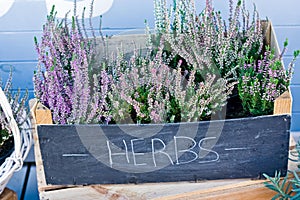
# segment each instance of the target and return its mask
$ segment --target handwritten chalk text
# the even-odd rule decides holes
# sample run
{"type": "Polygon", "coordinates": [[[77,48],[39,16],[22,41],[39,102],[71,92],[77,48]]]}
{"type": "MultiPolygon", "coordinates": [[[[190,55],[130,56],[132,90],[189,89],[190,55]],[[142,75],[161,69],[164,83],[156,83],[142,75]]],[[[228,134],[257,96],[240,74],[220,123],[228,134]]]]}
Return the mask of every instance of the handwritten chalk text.
{"type": "Polygon", "coordinates": [[[109,140],[107,141],[108,157],[111,168],[125,158],[126,164],[131,164],[134,166],[139,166],[152,165],[155,167],[159,166],[157,162],[165,161],[169,162],[169,165],[182,165],[191,163],[196,162],[200,164],[216,162],[219,161],[220,157],[218,153],[210,148],[204,146],[205,142],[212,140],[216,140],[216,137],[209,137],[203,138],[198,141],[192,138],[184,136],[174,136],[172,141],[173,147],[167,149],[167,145],[166,142],[159,138],[155,138],[151,139],[149,146],[142,146],[142,148],[147,149],[152,149],[148,152],[140,152],[141,144],[149,144],[145,141],[150,139],[143,139],[145,138],[132,139],[128,141],[122,140],[123,145],[122,150],[115,150],[114,145],[109,140]],[[199,155],[206,155],[204,157],[199,155]],[[129,144],[131,150],[129,150],[129,144]],[[121,156],[123,159],[120,159],[121,156]]]}

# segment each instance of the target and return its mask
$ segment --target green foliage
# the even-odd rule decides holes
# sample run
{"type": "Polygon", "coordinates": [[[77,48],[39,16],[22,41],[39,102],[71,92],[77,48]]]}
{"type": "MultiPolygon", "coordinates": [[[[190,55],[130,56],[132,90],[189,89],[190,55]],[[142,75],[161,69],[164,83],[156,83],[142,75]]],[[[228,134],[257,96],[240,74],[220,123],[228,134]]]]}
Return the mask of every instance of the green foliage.
{"type": "MultiPolygon", "coordinates": [[[[271,199],[278,200],[276,199],[285,200],[289,199],[292,200],[296,200],[300,199],[300,179],[297,170],[290,172],[293,174],[287,174],[283,179],[280,172],[276,173],[275,172],[275,177],[271,177],[266,174],[263,174],[265,178],[269,181],[264,183],[266,187],[276,192],[277,194],[271,199]]],[[[296,146],[296,148],[292,153],[292,155],[298,157],[295,159],[290,159],[294,162],[300,163],[300,140],[296,146]]],[[[298,169],[300,169],[300,165],[298,165],[298,169]]]]}
{"type": "Polygon", "coordinates": [[[279,199],[281,200],[290,199],[292,191],[290,190],[292,185],[292,182],[289,181],[287,176],[282,180],[280,171],[279,173],[276,172],[274,178],[271,177],[266,174],[264,174],[262,175],[270,181],[271,182],[266,182],[264,183],[266,187],[278,193],[271,199],[279,199]]]}
{"type": "Polygon", "coordinates": [[[240,0],[234,5],[233,1],[229,1],[229,20],[224,20],[221,15],[221,12],[215,11],[212,1],[206,1],[206,8],[198,15],[196,11],[196,4],[194,0],[173,0],[173,7],[169,8],[166,5],[166,0],[155,0],[155,13],[156,21],[155,25],[156,37],[153,37],[153,43],[155,47],[159,45],[159,41],[164,38],[165,47],[164,51],[170,61],[169,66],[176,69],[178,61],[182,60],[181,68],[183,72],[188,71],[196,70],[195,79],[197,83],[204,81],[207,74],[215,74],[229,81],[238,81],[237,89],[239,97],[242,103],[243,111],[242,116],[257,116],[261,115],[272,114],[274,101],[278,97],[288,89],[292,75],[294,62],[299,55],[300,51],[295,51],[293,59],[287,70],[284,70],[282,64],[282,57],[288,44],[288,39],[284,43],[284,48],[281,54],[275,56],[274,50],[264,45],[262,25],[257,11],[255,5],[252,13],[245,9],[245,0],[240,0]]]}
{"type": "MultiPolygon", "coordinates": [[[[101,122],[104,117],[107,124],[110,120],[117,123],[155,123],[193,121],[206,119],[226,106],[227,100],[233,96],[238,99],[238,108],[244,107],[244,116],[271,114],[273,110],[273,103],[276,98],[288,89],[295,59],[299,56],[300,51],[295,51],[293,59],[287,70],[283,70],[281,61],[284,51],[277,57],[271,48],[264,47],[262,25],[255,7],[251,14],[245,8],[245,0],[229,1],[229,20],[222,19],[221,12],[214,10],[212,1],[206,1],[206,6],[201,13],[196,13],[195,0],[173,0],[173,6],[169,8],[166,0],[154,0],[155,26],[155,34],[152,38],[149,27],[145,27],[149,37],[146,42],[147,52],[142,55],[138,55],[143,51],[135,49],[133,54],[125,57],[123,51],[116,55],[108,56],[108,43],[100,32],[103,46],[95,46],[97,42],[92,26],[90,26],[93,37],[90,41],[87,35],[84,23],[79,26],[77,17],[72,18],[71,24],[67,24],[67,20],[59,22],[55,20],[55,12],[53,8],[44,27],[42,41],[39,46],[37,39],[34,39],[39,55],[39,69],[35,74],[35,87],[38,98],[52,110],[54,120],[58,123],[78,123],[77,116],[83,114],[79,122],[101,122]],[[102,114],[95,120],[86,115],[87,113],[102,114]],[[92,108],[84,107],[89,103],[92,98],[92,108]],[[46,69],[46,77],[42,69],[46,69]],[[104,55],[100,49],[103,47],[104,55]]],[[[288,41],[284,41],[284,47],[288,46],[288,41]]]]}
{"type": "Polygon", "coordinates": [[[201,70],[201,74],[197,75],[196,80],[202,80],[206,73],[221,74],[222,77],[229,75],[236,74],[237,67],[245,57],[252,57],[257,58],[261,53],[263,42],[263,36],[257,12],[254,8],[252,20],[248,11],[244,9],[245,1],[239,1],[234,7],[233,2],[229,2],[230,16],[229,20],[224,20],[220,11],[215,11],[211,1],[206,1],[206,8],[198,15],[194,0],[174,0],[173,7],[169,8],[166,7],[166,0],[155,0],[155,14],[156,20],[155,26],[156,33],[160,38],[163,34],[170,46],[169,51],[172,59],[178,60],[178,57],[183,58],[187,65],[182,68],[189,69],[193,68],[201,70]],[[202,79],[200,77],[202,73],[202,79]]]}
{"type": "MultiPolygon", "coordinates": [[[[242,105],[245,113],[250,114],[255,116],[262,115],[272,114],[273,110],[274,100],[287,90],[290,83],[291,76],[292,70],[290,69],[285,70],[282,65],[281,57],[283,54],[288,44],[286,40],[284,44],[284,49],[280,56],[276,56],[274,50],[270,50],[267,46],[264,55],[261,55],[260,59],[256,60],[252,58],[246,60],[243,68],[240,69],[240,74],[238,88],[239,96],[242,101],[242,105]]],[[[297,51],[294,54],[295,56],[290,64],[289,68],[293,68],[293,63],[299,54],[297,51]]]]}
{"type": "Polygon", "coordinates": [[[12,136],[9,130],[8,130],[4,128],[3,129],[1,125],[0,134],[0,149],[1,147],[4,143],[6,141],[12,136]]]}
{"type": "Polygon", "coordinates": [[[151,48],[145,56],[139,55],[137,51],[127,62],[121,55],[113,65],[113,70],[118,74],[111,77],[111,90],[108,97],[111,104],[110,110],[113,120],[117,123],[155,123],[178,122],[183,122],[198,121],[208,117],[221,109],[226,103],[227,98],[233,87],[233,83],[228,83],[225,79],[208,74],[202,81],[195,81],[196,70],[189,71],[181,69],[181,59],[177,64],[176,70],[168,66],[168,62],[165,60],[163,42],[159,47],[158,51],[154,54],[151,48]]]}

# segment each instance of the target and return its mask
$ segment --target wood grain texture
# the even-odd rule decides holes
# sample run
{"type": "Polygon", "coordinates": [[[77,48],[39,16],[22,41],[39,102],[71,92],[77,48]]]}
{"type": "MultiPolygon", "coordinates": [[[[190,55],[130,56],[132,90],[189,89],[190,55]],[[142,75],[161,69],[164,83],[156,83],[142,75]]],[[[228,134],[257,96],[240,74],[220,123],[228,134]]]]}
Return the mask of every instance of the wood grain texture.
{"type": "Polygon", "coordinates": [[[259,185],[258,183],[257,185],[245,187],[237,188],[233,188],[226,190],[222,190],[218,191],[201,193],[194,192],[190,194],[184,194],[171,197],[166,197],[155,199],[156,200],[199,200],[197,199],[206,200],[214,200],[218,199],[227,200],[253,200],[253,199],[257,200],[261,200],[272,199],[272,197],[276,195],[276,192],[264,187],[263,184],[259,185]]]}
{"type": "Polygon", "coordinates": [[[271,190],[270,190],[263,185],[263,181],[255,180],[257,181],[246,181],[234,184],[229,184],[224,186],[209,188],[205,190],[201,189],[191,192],[184,193],[173,195],[163,197],[155,198],[155,200],[182,200],[186,199],[193,200],[199,199],[212,200],[216,199],[229,200],[237,200],[244,199],[242,200],[263,199],[270,199],[277,193],[271,190]]]}
{"type": "Polygon", "coordinates": [[[39,140],[37,132],[37,122],[45,121],[43,120],[46,118],[40,115],[36,115],[37,111],[39,112],[37,113],[43,113],[48,119],[49,115],[48,117],[49,110],[41,109],[37,109],[41,107],[36,106],[38,105],[37,99],[31,99],[29,102],[30,111],[31,117],[32,127],[34,127],[34,129],[32,130],[34,145],[34,150],[36,167],[37,181],[38,186],[38,190],[41,191],[43,187],[47,186],[46,180],[45,178],[45,174],[42,157],[41,154],[39,140]]]}
{"type": "MultiPolygon", "coordinates": [[[[240,180],[236,179],[234,180],[206,181],[198,183],[181,182],[179,183],[168,183],[152,184],[148,183],[144,184],[114,185],[101,185],[79,186],[74,187],[48,191],[42,191],[40,194],[41,198],[52,200],[67,199],[88,199],[114,199],[118,200],[130,199],[149,200],[147,199],[160,200],[197,199],[213,199],[212,196],[217,194],[218,199],[222,199],[227,195],[229,196],[235,192],[243,191],[243,197],[248,195],[254,199],[262,199],[266,197],[270,197],[273,193],[263,188],[263,181],[259,180],[251,181],[242,179],[240,180]]],[[[231,197],[239,197],[234,195],[231,197]]]]}
{"type": "Polygon", "coordinates": [[[45,106],[41,103],[36,100],[38,99],[31,99],[29,102],[29,104],[32,116],[33,117],[33,121],[34,125],[45,124],[53,124],[52,115],[51,111],[45,106]]]}
{"type": "Polygon", "coordinates": [[[12,190],[11,190],[7,188],[5,188],[5,189],[1,195],[0,194],[0,199],[3,200],[18,200],[17,194],[12,190]]]}
{"type": "Polygon", "coordinates": [[[98,185],[93,185],[95,186],[84,186],[80,187],[68,188],[61,190],[54,190],[46,192],[41,192],[39,196],[43,199],[54,200],[66,200],[64,199],[80,200],[84,199],[85,200],[102,200],[106,199],[113,200],[124,200],[129,199],[125,197],[125,195],[112,191],[109,190],[103,187],[98,185]]]}
{"type": "Polygon", "coordinates": [[[274,115],[287,114],[291,114],[292,110],[292,101],[290,93],[287,91],[285,92],[275,100],[274,105],[274,115]]]}

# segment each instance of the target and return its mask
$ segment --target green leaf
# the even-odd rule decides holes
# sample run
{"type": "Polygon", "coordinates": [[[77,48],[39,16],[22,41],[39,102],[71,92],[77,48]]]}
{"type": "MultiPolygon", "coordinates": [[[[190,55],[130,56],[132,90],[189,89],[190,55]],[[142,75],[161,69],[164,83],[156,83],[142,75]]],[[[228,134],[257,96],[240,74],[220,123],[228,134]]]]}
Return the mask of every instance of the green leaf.
{"type": "Polygon", "coordinates": [[[280,194],[276,194],[272,199],[272,200],[276,200],[280,197],[282,196],[280,194]]]}
{"type": "Polygon", "coordinates": [[[298,189],[292,189],[293,192],[300,192],[300,188],[296,188],[298,189]]]}
{"type": "Polygon", "coordinates": [[[291,200],[299,200],[300,198],[300,193],[296,194],[295,196],[291,197],[291,200]]]}
{"type": "Polygon", "coordinates": [[[37,37],[35,35],[34,37],[34,41],[35,45],[38,45],[37,37]]]}
{"type": "Polygon", "coordinates": [[[284,42],[284,47],[287,47],[288,45],[288,38],[286,38],[286,40],[284,42]]]}
{"type": "Polygon", "coordinates": [[[299,56],[300,54],[300,50],[295,50],[294,52],[294,56],[295,58],[299,56]]]}
{"type": "Polygon", "coordinates": [[[293,174],[296,179],[296,180],[300,182],[300,180],[299,176],[298,176],[296,171],[293,171],[293,174]]]}
{"type": "Polygon", "coordinates": [[[76,26],[75,20],[76,21],[74,16],[72,16],[72,29],[75,30],[76,26]]]}

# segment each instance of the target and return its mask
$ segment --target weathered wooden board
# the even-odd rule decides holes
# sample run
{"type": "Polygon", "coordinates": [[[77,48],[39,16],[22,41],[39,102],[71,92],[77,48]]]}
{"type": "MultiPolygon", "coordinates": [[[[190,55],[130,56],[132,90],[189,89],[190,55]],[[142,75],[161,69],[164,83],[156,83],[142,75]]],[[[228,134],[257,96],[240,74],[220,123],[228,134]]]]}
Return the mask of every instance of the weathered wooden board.
{"type": "Polygon", "coordinates": [[[291,99],[290,95],[288,91],[286,91],[279,97],[275,100],[274,105],[274,110],[273,114],[275,115],[280,114],[290,114],[292,110],[292,106],[291,99]]]}
{"type": "Polygon", "coordinates": [[[197,183],[181,182],[174,183],[154,184],[148,183],[144,184],[108,185],[100,185],[80,186],[56,190],[42,191],[40,197],[41,199],[58,200],[72,199],[73,200],[80,200],[84,198],[86,200],[101,200],[105,199],[122,200],[128,199],[149,200],[149,199],[156,200],[175,200],[208,199],[237,200],[270,199],[277,193],[264,187],[262,180],[251,181],[243,179],[241,180],[234,179],[232,180],[205,181],[197,183]]]}
{"type": "Polygon", "coordinates": [[[210,188],[202,189],[202,188],[191,192],[187,192],[174,195],[167,195],[163,197],[155,198],[153,199],[158,200],[199,200],[197,199],[206,200],[214,200],[218,199],[223,200],[261,200],[272,199],[276,194],[276,192],[265,187],[262,181],[260,185],[258,181],[241,181],[240,183],[232,184],[210,188]]]}
{"type": "Polygon", "coordinates": [[[177,181],[191,181],[236,178],[260,178],[262,173],[274,174],[275,170],[280,170],[284,175],[287,169],[289,142],[290,117],[286,115],[280,115],[219,121],[157,125],[118,125],[101,126],[97,125],[39,125],[37,128],[46,180],[47,184],[58,185],[74,185],[118,183],[170,182],[177,181]],[[222,130],[221,135],[217,132],[222,130]]]}
{"type": "Polygon", "coordinates": [[[1,195],[0,194],[0,199],[3,200],[16,200],[18,199],[17,195],[14,191],[7,188],[5,188],[5,189],[1,195]]]}

